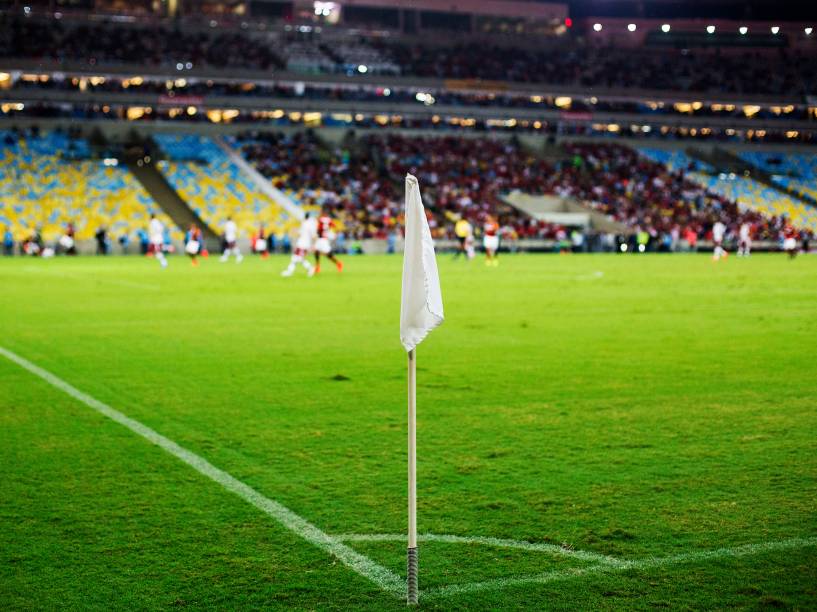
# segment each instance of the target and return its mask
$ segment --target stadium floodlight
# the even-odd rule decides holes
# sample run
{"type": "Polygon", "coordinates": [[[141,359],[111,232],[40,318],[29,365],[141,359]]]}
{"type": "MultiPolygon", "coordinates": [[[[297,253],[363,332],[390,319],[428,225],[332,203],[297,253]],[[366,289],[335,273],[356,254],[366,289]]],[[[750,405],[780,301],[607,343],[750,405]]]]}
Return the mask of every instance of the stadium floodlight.
{"type": "Polygon", "coordinates": [[[357,69],[359,73],[363,74],[367,73],[368,69],[369,68],[365,65],[361,64],[362,65],[358,65],[357,69]]]}
{"type": "Polygon", "coordinates": [[[746,26],[741,26],[739,29],[739,33],[742,35],[746,35],[748,32],[748,27],[746,26]]]}
{"type": "Polygon", "coordinates": [[[593,26],[593,30],[597,32],[600,32],[603,28],[602,24],[600,23],[595,23],[593,26]]]}
{"type": "Polygon", "coordinates": [[[806,36],[810,36],[812,34],[813,30],[813,28],[811,27],[806,27],[804,30],[806,36]]]}
{"type": "Polygon", "coordinates": [[[706,29],[707,33],[710,34],[714,34],[716,30],[716,27],[713,25],[708,25],[706,29]]]}
{"type": "Polygon", "coordinates": [[[661,27],[662,32],[666,33],[670,32],[671,28],[670,24],[663,24],[661,27]]]}
{"type": "Polygon", "coordinates": [[[29,15],[31,12],[31,7],[29,6],[24,6],[24,11],[25,15],[29,15]]]}
{"type": "Polygon", "coordinates": [[[191,70],[193,67],[193,66],[192,62],[186,62],[185,67],[187,70],[191,70]]]}
{"type": "Polygon", "coordinates": [[[773,26],[769,29],[771,29],[771,33],[775,35],[779,33],[780,29],[780,27],[778,26],[773,26]]]}
{"type": "Polygon", "coordinates": [[[629,32],[633,32],[636,31],[637,28],[636,24],[632,23],[631,23],[629,24],[628,24],[627,28],[629,32]]]}
{"type": "Polygon", "coordinates": [[[184,64],[180,62],[179,61],[176,65],[176,69],[179,71],[183,70],[184,66],[184,64]]]}

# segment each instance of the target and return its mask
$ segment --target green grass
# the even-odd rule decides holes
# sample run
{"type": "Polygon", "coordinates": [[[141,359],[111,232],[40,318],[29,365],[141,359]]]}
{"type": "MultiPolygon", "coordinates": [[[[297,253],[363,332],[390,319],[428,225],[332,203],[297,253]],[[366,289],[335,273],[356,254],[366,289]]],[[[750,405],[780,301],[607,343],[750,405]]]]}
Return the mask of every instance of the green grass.
{"type": "MultiPolygon", "coordinates": [[[[556,544],[624,559],[643,559],[817,535],[817,257],[760,256],[715,263],[705,256],[507,256],[498,269],[439,259],[447,321],[418,348],[419,531],[425,533],[494,537],[556,544]]],[[[347,258],[345,274],[281,279],[284,258],[222,265],[211,258],[196,270],[178,256],[164,272],[148,259],[0,260],[0,344],[170,438],[331,534],[405,532],[405,356],[398,337],[400,257],[347,258]]],[[[0,608],[160,608],[403,609],[402,602],[163,451],[0,356],[0,608]]],[[[422,608],[694,608],[817,607],[817,546],[606,573],[566,574],[558,580],[425,599],[422,608]]],[[[589,567],[588,562],[550,554],[430,541],[421,545],[421,589],[589,567]]],[[[349,545],[403,576],[405,549],[401,542],[362,542],[349,545]]]]}

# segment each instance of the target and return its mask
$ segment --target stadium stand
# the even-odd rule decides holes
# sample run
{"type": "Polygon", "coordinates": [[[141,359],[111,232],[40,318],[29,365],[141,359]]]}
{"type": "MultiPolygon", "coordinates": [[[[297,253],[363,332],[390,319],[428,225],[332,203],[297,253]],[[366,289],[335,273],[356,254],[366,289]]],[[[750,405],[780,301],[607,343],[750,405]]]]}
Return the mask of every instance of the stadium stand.
{"type": "Polygon", "coordinates": [[[204,222],[217,231],[227,218],[231,217],[243,232],[250,236],[262,223],[268,232],[281,233],[288,231],[292,223],[282,209],[258,188],[211,138],[187,134],[159,134],[153,138],[167,158],[158,162],[158,167],[178,193],[204,222]]]}
{"type": "Polygon", "coordinates": [[[282,39],[272,35],[263,36],[241,31],[214,33],[179,29],[147,28],[117,24],[65,24],[61,22],[26,20],[5,17],[0,30],[0,57],[12,57],[79,61],[97,65],[137,62],[152,65],[235,67],[264,70],[274,67],[309,73],[345,73],[354,65],[369,67],[362,62],[371,60],[373,72],[451,79],[477,79],[583,87],[753,94],[808,95],[817,90],[817,66],[804,52],[782,48],[773,53],[761,53],[753,49],[718,56],[715,62],[707,51],[641,47],[636,48],[589,45],[579,40],[564,39],[544,41],[536,51],[520,46],[499,46],[481,42],[441,45],[424,45],[399,40],[350,38],[340,45],[319,37],[282,39]],[[271,50],[280,47],[280,56],[271,50]]]}
{"type": "Polygon", "coordinates": [[[169,221],[161,212],[141,186],[124,168],[100,159],[89,159],[90,151],[87,141],[72,137],[63,132],[29,133],[2,131],[0,135],[0,226],[10,226],[19,239],[37,229],[46,240],[55,240],[61,236],[70,222],[74,225],[77,240],[91,239],[98,229],[104,227],[110,235],[117,238],[125,234],[132,238],[137,231],[147,227],[150,213],[155,212],[170,227],[169,221]]]}
{"type": "Polygon", "coordinates": [[[813,200],[817,200],[817,156],[807,153],[784,153],[759,150],[760,151],[742,151],[738,154],[743,160],[771,174],[773,181],[785,188],[790,189],[799,194],[807,196],[813,200]]]}
{"type": "MultiPolygon", "coordinates": [[[[800,229],[817,232],[817,209],[776,190],[751,178],[729,173],[718,172],[711,165],[693,159],[683,152],[676,150],[672,152],[657,149],[639,148],[640,153],[647,157],[669,165],[675,171],[686,171],[686,178],[696,183],[711,192],[739,204],[743,207],[762,213],[766,217],[774,220],[774,227],[778,228],[784,218],[800,229]]],[[[745,159],[751,162],[755,157],[750,153],[745,159]]]]}
{"type": "Polygon", "coordinates": [[[393,182],[378,169],[375,160],[365,151],[358,150],[354,158],[348,149],[327,147],[311,132],[300,132],[290,135],[277,132],[243,133],[230,141],[264,176],[291,198],[309,209],[319,206],[329,206],[340,219],[342,231],[356,238],[383,237],[395,230],[402,205],[402,196],[393,182]]]}

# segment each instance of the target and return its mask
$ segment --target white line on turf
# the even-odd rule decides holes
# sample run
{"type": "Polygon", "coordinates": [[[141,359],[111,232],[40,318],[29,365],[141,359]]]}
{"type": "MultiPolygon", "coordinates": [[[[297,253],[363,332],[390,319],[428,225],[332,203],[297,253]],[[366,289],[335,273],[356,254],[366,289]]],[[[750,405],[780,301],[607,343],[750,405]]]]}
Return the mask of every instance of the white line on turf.
{"type": "Polygon", "coordinates": [[[686,553],[663,557],[655,557],[638,560],[624,561],[617,565],[598,565],[526,576],[504,578],[453,585],[425,590],[423,594],[423,599],[431,599],[531,584],[543,584],[575,578],[631,570],[648,570],[672,565],[733,558],[817,546],[817,537],[810,538],[795,538],[780,541],[745,545],[736,547],[686,553]]]}
{"type": "MultiPolygon", "coordinates": [[[[478,536],[464,536],[428,534],[419,534],[418,539],[422,542],[436,542],[458,544],[474,544],[502,548],[517,549],[535,552],[543,552],[555,555],[563,556],[606,565],[617,566],[627,562],[612,557],[588,551],[576,550],[566,547],[545,543],[536,543],[525,541],[478,536]]],[[[334,536],[337,540],[347,542],[389,542],[393,541],[406,542],[406,536],[399,534],[343,534],[334,536]]]]}
{"type": "Polygon", "coordinates": [[[251,504],[277,521],[292,532],[338,559],[347,566],[385,590],[403,596],[407,590],[404,579],[329,535],[281,504],[268,498],[224,471],[214,466],[198,455],[184,448],[150,428],[79,390],[55,375],[43,369],[0,345],[0,354],[21,367],[94,410],[116,422],[161,448],[251,504]]]}

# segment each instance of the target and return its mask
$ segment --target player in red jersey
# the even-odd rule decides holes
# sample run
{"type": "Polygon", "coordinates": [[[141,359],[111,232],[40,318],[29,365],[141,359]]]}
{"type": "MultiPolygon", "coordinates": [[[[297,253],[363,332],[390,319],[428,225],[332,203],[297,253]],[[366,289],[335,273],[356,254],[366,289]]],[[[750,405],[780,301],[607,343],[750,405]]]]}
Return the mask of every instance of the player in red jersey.
{"type": "Polygon", "coordinates": [[[793,226],[787,223],[783,230],[783,249],[788,254],[791,259],[795,258],[798,252],[798,232],[793,226]]]}
{"type": "Polygon", "coordinates": [[[486,265],[494,267],[498,265],[497,253],[499,245],[499,226],[497,222],[493,217],[488,216],[483,226],[483,244],[486,256],[486,265]]]}
{"type": "Polygon", "coordinates": [[[337,259],[332,251],[331,241],[334,235],[335,222],[325,209],[317,220],[316,238],[315,245],[315,273],[320,273],[320,261],[321,255],[324,255],[335,264],[339,273],[343,270],[343,265],[341,261],[337,259]]]}

